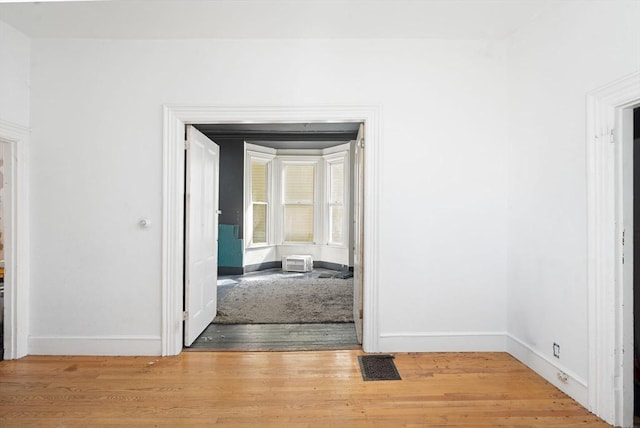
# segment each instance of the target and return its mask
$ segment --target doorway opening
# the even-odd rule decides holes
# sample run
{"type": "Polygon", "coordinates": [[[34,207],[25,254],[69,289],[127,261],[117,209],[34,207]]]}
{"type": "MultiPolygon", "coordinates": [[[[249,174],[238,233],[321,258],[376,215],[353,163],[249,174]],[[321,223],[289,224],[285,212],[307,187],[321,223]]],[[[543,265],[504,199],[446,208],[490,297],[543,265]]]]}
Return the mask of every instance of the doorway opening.
{"type": "Polygon", "coordinates": [[[350,349],[358,345],[356,322],[360,312],[362,274],[354,274],[354,254],[361,254],[361,241],[354,241],[363,222],[356,217],[362,204],[356,199],[362,194],[363,179],[355,175],[363,169],[362,151],[363,125],[358,122],[307,122],[303,123],[245,123],[192,125],[220,148],[219,196],[217,313],[213,321],[189,347],[195,349],[281,350],[327,349],[350,349]],[[290,265],[302,257],[309,262],[303,270],[290,265]]]}
{"type": "Polygon", "coordinates": [[[589,334],[588,361],[588,406],[591,411],[613,425],[632,426],[634,413],[634,352],[628,352],[634,348],[633,293],[633,169],[633,110],[640,106],[640,72],[634,72],[592,91],[587,94],[587,238],[588,330],[589,334]]]}
{"type": "Polygon", "coordinates": [[[617,277],[621,288],[621,305],[618,309],[621,325],[621,336],[619,344],[621,352],[622,371],[622,388],[619,402],[623,426],[637,426],[640,422],[640,99],[636,99],[629,107],[620,110],[617,114],[618,135],[616,141],[619,145],[621,182],[619,194],[621,226],[618,227],[621,234],[621,251],[617,277]],[[633,352],[624,352],[625,349],[633,349],[633,352]]]}
{"type": "Polygon", "coordinates": [[[4,294],[5,290],[4,277],[4,265],[5,261],[4,252],[5,232],[4,227],[4,218],[5,194],[4,190],[5,186],[4,173],[4,144],[0,143],[0,361],[4,359],[4,316],[5,312],[4,305],[4,294]]]}
{"type": "Polygon", "coordinates": [[[28,130],[19,126],[0,121],[0,149],[2,153],[1,188],[0,192],[2,217],[2,261],[2,296],[0,303],[0,314],[2,321],[2,352],[0,356],[4,359],[16,359],[27,355],[28,329],[28,279],[29,249],[27,236],[28,224],[27,172],[28,130]]]}
{"type": "Polygon", "coordinates": [[[381,210],[381,160],[379,107],[371,106],[239,107],[181,105],[175,106],[164,106],[163,149],[163,177],[162,308],[162,355],[177,355],[183,351],[184,287],[183,269],[184,265],[184,173],[185,164],[184,147],[185,128],[187,124],[316,123],[332,123],[355,122],[362,123],[367,139],[366,150],[362,150],[367,169],[362,172],[364,191],[361,196],[363,217],[362,240],[362,279],[362,347],[367,352],[377,352],[379,348],[378,296],[379,292],[379,214],[381,210]]]}

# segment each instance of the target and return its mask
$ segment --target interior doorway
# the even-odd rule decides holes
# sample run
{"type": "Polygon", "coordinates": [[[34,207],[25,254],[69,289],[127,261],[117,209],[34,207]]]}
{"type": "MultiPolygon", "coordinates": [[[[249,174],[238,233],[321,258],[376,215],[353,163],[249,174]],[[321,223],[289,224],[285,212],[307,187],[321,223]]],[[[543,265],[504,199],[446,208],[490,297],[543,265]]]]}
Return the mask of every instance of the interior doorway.
{"type": "Polygon", "coordinates": [[[5,194],[4,189],[5,185],[4,176],[4,144],[0,144],[0,361],[4,359],[4,292],[5,285],[4,282],[4,263],[5,265],[4,250],[5,233],[4,229],[4,216],[5,218],[4,209],[5,204],[4,202],[5,194]]]}
{"type": "MultiPolygon", "coordinates": [[[[362,311],[355,296],[361,288],[353,279],[356,236],[360,237],[361,220],[356,220],[363,183],[357,172],[363,170],[361,153],[362,124],[357,122],[321,123],[308,122],[304,123],[245,123],[193,125],[220,148],[220,223],[218,250],[218,311],[210,326],[189,346],[194,349],[257,350],[353,349],[358,343],[358,334],[354,320],[362,311]],[[311,219],[303,217],[294,223],[299,236],[301,225],[309,224],[309,240],[288,241],[284,230],[289,224],[282,219],[285,189],[293,185],[296,196],[302,192],[312,199],[311,219]],[[308,254],[314,269],[305,268],[301,271],[288,271],[283,260],[289,253],[308,254]],[[299,176],[298,170],[294,184],[288,185],[283,181],[289,164],[312,175],[299,176]]],[[[363,280],[360,270],[355,281],[363,280]]]]}
{"type": "Polygon", "coordinates": [[[28,224],[27,171],[28,160],[27,159],[29,134],[28,130],[19,126],[0,121],[0,148],[2,152],[2,184],[1,197],[3,230],[2,231],[2,285],[4,289],[0,305],[3,324],[2,329],[2,359],[16,359],[27,355],[29,306],[28,301],[29,286],[28,282],[29,246],[27,237],[28,224]]]}
{"type": "Polygon", "coordinates": [[[378,231],[380,199],[380,181],[378,177],[380,158],[378,141],[379,135],[379,112],[377,107],[348,106],[330,107],[246,107],[166,106],[164,112],[163,224],[162,321],[162,355],[176,355],[182,351],[184,304],[183,276],[184,232],[184,134],[186,124],[289,123],[334,123],[355,122],[362,123],[367,136],[367,149],[364,153],[367,168],[363,173],[364,192],[363,199],[363,265],[362,298],[363,306],[360,312],[363,323],[363,349],[368,352],[376,352],[378,345],[377,299],[378,291],[378,231]]]}
{"type": "Polygon", "coordinates": [[[589,338],[588,357],[588,406],[591,411],[613,425],[633,426],[634,404],[634,352],[628,351],[634,349],[633,282],[633,109],[640,106],[640,72],[634,72],[587,93],[586,137],[587,141],[587,273],[588,297],[587,314],[589,338]]]}
{"type": "Polygon", "coordinates": [[[636,99],[630,106],[618,112],[616,136],[619,147],[621,182],[619,194],[621,224],[618,228],[621,239],[621,252],[617,276],[621,289],[621,305],[618,310],[622,325],[622,336],[618,345],[622,354],[622,385],[620,402],[623,426],[636,426],[640,420],[640,226],[640,99],[636,99]],[[633,352],[623,352],[627,349],[633,349],[633,352]]]}

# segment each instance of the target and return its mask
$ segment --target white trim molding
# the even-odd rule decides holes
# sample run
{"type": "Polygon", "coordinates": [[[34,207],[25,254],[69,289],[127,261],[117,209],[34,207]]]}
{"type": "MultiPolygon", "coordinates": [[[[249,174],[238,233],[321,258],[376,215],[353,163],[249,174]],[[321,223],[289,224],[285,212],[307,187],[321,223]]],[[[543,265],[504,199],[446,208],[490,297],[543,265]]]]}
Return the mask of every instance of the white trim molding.
{"type": "Polygon", "coordinates": [[[519,339],[511,335],[506,335],[506,351],[525,365],[549,382],[587,408],[588,402],[588,390],[586,381],[578,376],[570,370],[564,367],[557,362],[549,359],[547,357],[519,339]]]}
{"type": "Polygon", "coordinates": [[[471,332],[415,332],[381,333],[379,343],[379,352],[505,352],[505,332],[471,332]]]}
{"type": "Polygon", "coordinates": [[[553,362],[522,341],[505,332],[499,331],[468,331],[466,332],[431,332],[381,333],[379,344],[379,352],[506,352],[512,356],[583,405],[588,406],[588,390],[586,381],[554,360],[553,362]]]}
{"type": "Polygon", "coordinates": [[[29,339],[29,353],[32,355],[89,355],[112,356],[156,356],[160,354],[161,348],[161,340],[160,336],[102,336],[94,337],[72,336],[31,336],[29,339]]]}
{"type": "Polygon", "coordinates": [[[4,339],[4,359],[18,359],[28,354],[29,317],[29,242],[28,175],[29,129],[15,124],[0,120],[0,142],[6,145],[4,152],[5,164],[5,173],[8,186],[5,190],[5,253],[5,295],[4,339]]]}
{"type": "Polygon", "coordinates": [[[378,312],[379,221],[382,174],[381,168],[382,150],[380,142],[380,109],[376,106],[345,106],[243,107],[178,105],[165,105],[164,110],[163,155],[162,297],[162,355],[178,355],[182,350],[182,304],[183,286],[182,282],[183,258],[184,128],[186,124],[339,122],[363,122],[367,141],[365,153],[365,172],[364,271],[364,317],[363,350],[375,353],[378,349],[378,312]]]}
{"type": "Polygon", "coordinates": [[[588,409],[609,423],[616,425],[627,426],[632,423],[633,409],[623,408],[624,395],[633,394],[633,379],[623,372],[632,370],[633,364],[625,364],[623,360],[631,358],[633,351],[633,334],[624,334],[624,318],[632,315],[633,304],[623,299],[624,293],[622,278],[622,171],[622,143],[620,121],[623,111],[640,102],[640,72],[635,72],[589,93],[587,99],[586,138],[587,142],[587,229],[588,327],[589,348],[588,363],[588,409]]]}

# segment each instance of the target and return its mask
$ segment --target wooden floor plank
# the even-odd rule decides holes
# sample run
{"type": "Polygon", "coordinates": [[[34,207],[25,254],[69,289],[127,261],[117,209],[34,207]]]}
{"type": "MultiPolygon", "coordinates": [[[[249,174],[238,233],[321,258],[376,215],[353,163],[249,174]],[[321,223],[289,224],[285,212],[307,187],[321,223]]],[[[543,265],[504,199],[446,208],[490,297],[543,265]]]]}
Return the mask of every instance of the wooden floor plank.
{"type": "Polygon", "coordinates": [[[468,426],[473,427],[567,427],[578,426],[603,427],[607,425],[509,355],[502,353],[409,353],[395,354],[395,363],[402,377],[401,381],[363,382],[357,360],[360,350],[312,352],[186,352],[176,357],[55,357],[31,356],[18,360],[0,362],[0,427],[58,426],[77,427],[116,425],[174,427],[180,426],[281,427],[400,427],[468,426]]]}
{"type": "Polygon", "coordinates": [[[354,323],[321,323],[319,324],[235,324],[231,325],[219,324],[210,324],[191,346],[189,350],[231,350],[254,351],[289,351],[359,349],[354,323]]]}

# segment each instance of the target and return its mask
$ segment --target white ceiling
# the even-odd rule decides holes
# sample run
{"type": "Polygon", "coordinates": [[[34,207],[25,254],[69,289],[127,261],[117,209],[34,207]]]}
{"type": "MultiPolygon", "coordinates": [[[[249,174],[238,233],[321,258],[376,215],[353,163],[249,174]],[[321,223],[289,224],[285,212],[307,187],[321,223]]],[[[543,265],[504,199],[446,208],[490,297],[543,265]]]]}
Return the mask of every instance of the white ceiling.
{"type": "Polygon", "coordinates": [[[0,19],[32,38],[97,38],[120,39],[233,38],[428,38],[455,39],[502,39],[533,20],[543,11],[562,0],[179,0],[135,0],[40,2],[6,2],[0,0],[0,19]]]}

